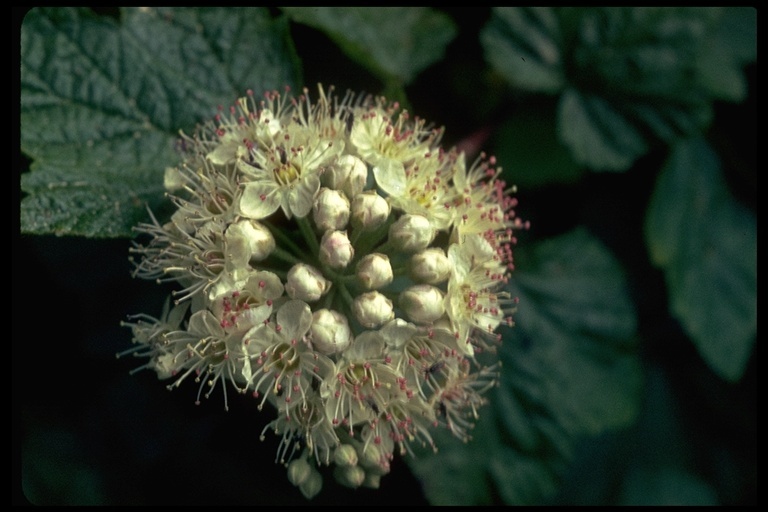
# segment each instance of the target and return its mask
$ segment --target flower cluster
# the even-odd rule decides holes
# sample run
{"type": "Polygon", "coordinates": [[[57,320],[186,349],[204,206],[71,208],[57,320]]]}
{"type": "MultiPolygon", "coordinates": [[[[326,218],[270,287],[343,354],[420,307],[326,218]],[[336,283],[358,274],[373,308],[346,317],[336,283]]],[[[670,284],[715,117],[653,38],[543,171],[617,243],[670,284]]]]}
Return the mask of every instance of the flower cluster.
{"type": "Polygon", "coordinates": [[[440,148],[441,132],[381,97],[347,95],[339,97],[321,87],[314,103],[305,89],[298,97],[273,91],[256,100],[252,92],[189,136],[180,138],[181,164],[165,171],[165,186],[177,210],[165,224],[153,220],[137,227],[142,243],[134,242],[135,276],[179,284],[160,319],[140,314],[123,323],[132,329],[134,346],[126,352],[148,358],[144,366],[170,382],[169,390],[190,379],[198,384],[197,401],[221,387],[227,408],[227,388],[252,395],[259,410],[267,403],[278,414],[266,427],[282,438],[276,459],[287,467],[288,477],[309,499],[322,488],[319,466],[335,464],[335,478],[344,485],[377,487],[395,455],[412,452],[413,445],[435,447],[431,433],[442,426],[466,442],[486,390],[497,382],[498,364],[483,366],[476,354],[496,348],[500,324],[511,325],[516,299],[503,290],[511,269],[516,230],[527,227],[514,214],[515,203],[493,158],[481,155],[469,166],[462,152],[440,148]]]}

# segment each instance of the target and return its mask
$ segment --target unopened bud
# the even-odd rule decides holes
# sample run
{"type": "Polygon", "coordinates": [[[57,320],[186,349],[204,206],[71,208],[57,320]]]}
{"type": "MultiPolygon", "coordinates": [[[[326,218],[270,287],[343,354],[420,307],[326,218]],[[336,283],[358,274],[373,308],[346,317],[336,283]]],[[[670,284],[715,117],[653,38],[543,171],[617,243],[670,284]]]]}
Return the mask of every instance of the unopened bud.
{"type": "Polygon", "coordinates": [[[375,328],[394,318],[393,302],[377,291],[372,291],[360,295],[354,299],[352,306],[353,313],[360,324],[364,327],[370,329],[375,328]]]}
{"type": "Polygon", "coordinates": [[[352,488],[357,488],[361,486],[365,478],[365,470],[358,466],[336,466],[334,472],[334,476],[341,485],[352,488]]]}
{"type": "Polygon", "coordinates": [[[177,167],[166,167],[164,173],[164,186],[167,191],[172,192],[182,189],[186,185],[186,181],[184,177],[177,167]]]}
{"type": "Polygon", "coordinates": [[[315,302],[331,288],[331,282],[326,279],[319,270],[307,264],[302,263],[298,263],[291,268],[288,272],[285,287],[285,291],[291,299],[297,299],[306,302],[315,302]]]}
{"type": "Polygon", "coordinates": [[[389,203],[375,191],[370,191],[358,194],[354,196],[351,204],[351,222],[354,227],[367,231],[372,231],[383,225],[389,217],[391,211],[391,207],[389,203]]]}
{"type": "Polygon", "coordinates": [[[336,449],[334,453],[334,462],[339,466],[356,466],[358,462],[358,457],[356,449],[351,444],[341,444],[336,449]]]}
{"type": "Polygon", "coordinates": [[[444,298],[443,292],[439,289],[431,285],[425,284],[410,287],[400,294],[399,305],[410,319],[416,323],[430,323],[440,318],[445,313],[444,298]]]}
{"type": "Polygon", "coordinates": [[[390,226],[389,233],[389,240],[395,249],[409,253],[417,252],[425,249],[432,241],[436,235],[436,231],[427,218],[423,216],[419,215],[404,214],[394,223],[390,226]]]}
{"type": "Polygon", "coordinates": [[[335,269],[341,269],[346,267],[350,263],[354,256],[354,249],[345,231],[326,231],[321,240],[320,245],[319,258],[321,262],[335,269]]]}
{"type": "Polygon", "coordinates": [[[428,248],[412,256],[410,262],[410,273],[414,280],[429,284],[437,284],[447,280],[451,272],[451,264],[442,248],[432,247],[434,248],[428,248]]]}
{"type": "Polygon", "coordinates": [[[313,347],[320,352],[326,355],[343,352],[351,343],[353,337],[346,317],[337,311],[325,309],[321,309],[313,312],[313,320],[310,329],[313,347]]]}
{"type": "Polygon", "coordinates": [[[379,489],[381,480],[381,475],[367,471],[362,486],[368,488],[375,489],[379,489]]]}
{"type": "Polygon", "coordinates": [[[243,219],[227,227],[226,233],[227,237],[238,236],[242,236],[247,242],[250,252],[250,261],[261,261],[268,257],[275,248],[275,240],[269,229],[262,224],[254,220],[248,219],[243,219]]]}
{"type": "Polygon", "coordinates": [[[295,459],[288,464],[288,480],[295,486],[301,485],[303,483],[308,479],[313,470],[309,463],[304,459],[295,459]]]}
{"type": "Polygon", "coordinates": [[[315,469],[313,468],[306,480],[299,485],[299,489],[306,499],[311,499],[319,493],[322,488],[322,475],[315,469]]]}
{"type": "Polygon", "coordinates": [[[367,290],[378,289],[391,283],[393,279],[393,273],[389,258],[385,254],[377,253],[365,255],[358,263],[356,269],[356,276],[367,290]]]}
{"type": "Polygon", "coordinates": [[[347,225],[350,215],[350,204],[348,198],[342,192],[328,188],[321,188],[313,206],[313,218],[317,227],[322,231],[343,229],[347,225]]]}
{"type": "Polygon", "coordinates": [[[364,447],[359,457],[359,464],[363,466],[367,469],[367,473],[382,475],[389,473],[390,469],[389,458],[385,450],[381,449],[382,445],[377,445],[373,443],[367,443],[364,447]]]}
{"type": "Polygon", "coordinates": [[[368,169],[366,164],[356,156],[346,154],[339,157],[335,164],[327,168],[322,175],[322,183],[329,188],[342,191],[349,197],[353,197],[364,189],[368,178],[368,169]]]}

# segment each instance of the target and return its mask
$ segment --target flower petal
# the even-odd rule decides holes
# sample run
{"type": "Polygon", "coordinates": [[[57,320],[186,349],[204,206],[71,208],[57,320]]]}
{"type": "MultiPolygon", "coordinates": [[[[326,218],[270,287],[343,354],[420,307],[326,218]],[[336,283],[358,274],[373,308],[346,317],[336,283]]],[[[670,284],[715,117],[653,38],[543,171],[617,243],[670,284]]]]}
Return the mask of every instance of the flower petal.
{"type": "Polygon", "coordinates": [[[384,158],[377,165],[373,167],[373,172],[377,185],[390,196],[401,197],[404,195],[406,188],[406,176],[404,167],[402,163],[398,161],[384,158]]]}
{"type": "Polygon", "coordinates": [[[286,216],[290,218],[292,213],[298,217],[303,217],[307,215],[312,208],[316,194],[318,193],[320,186],[320,178],[315,174],[310,174],[299,181],[288,191],[287,196],[288,205],[290,212],[286,211],[286,216]]]}
{"type": "Polygon", "coordinates": [[[262,219],[270,215],[276,211],[280,205],[281,195],[277,184],[266,181],[249,182],[245,185],[239,206],[241,214],[248,218],[257,219],[262,219]]]}
{"type": "Polygon", "coordinates": [[[311,326],[312,320],[312,313],[308,304],[299,300],[290,300],[281,307],[277,314],[277,325],[281,327],[281,332],[289,339],[299,339],[304,336],[311,326]]]}

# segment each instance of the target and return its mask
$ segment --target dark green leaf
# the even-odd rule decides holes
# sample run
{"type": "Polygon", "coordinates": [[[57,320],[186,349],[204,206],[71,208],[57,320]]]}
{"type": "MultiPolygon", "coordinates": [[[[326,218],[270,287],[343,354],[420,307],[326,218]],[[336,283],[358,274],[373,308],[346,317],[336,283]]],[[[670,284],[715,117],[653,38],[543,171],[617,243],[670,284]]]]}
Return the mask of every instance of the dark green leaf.
{"type": "Polygon", "coordinates": [[[561,54],[560,30],[557,18],[552,8],[546,7],[519,8],[515,7],[498,7],[493,9],[492,18],[481,32],[480,39],[484,49],[486,60],[515,87],[526,90],[548,93],[556,93],[565,85],[563,56],[561,54]]]}
{"type": "Polygon", "coordinates": [[[442,58],[448,43],[455,37],[457,30],[454,23],[447,15],[427,7],[283,7],[283,11],[296,21],[324,31],[351,58],[368,69],[384,82],[397,81],[404,85],[410,83],[421,71],[442,58]]]}
{"type": "Polygon", "coordinates": [[[570,456],[576,439],[626,425],[635,419],[639,406],[641,372],[634,342],[636,323],[634,308],[627,294],[622,269],[605,247],[582,228],[560,237],[515,251],[516,270],[509,290],[520,298],[515,327],[507,332],[499,354],[503,364],[500,387],[489,393],[490,404],[479,411],[480,419],[469,444],[462,444],[441,430],[436,441],[441,451],[435,456],[423,454],[409,460],[412,470],[423,479],[426,496],[434,504],[472,505],[489,503],[493,496],[507,504],[536,504],[557,489],[559,474],[570,456]]]}
{"type": "Polygon", "coordinates": [[[22,178],[21,230],[30,233],[50,233],[99,237],[128,236],[132,225],[147,218],[146,205],[154,208],[161,202],[164,167],[176,164],[173,146],[179,130],[191,131],[195,125],[214,114],[218,104],[230,104],[249,87],[257,91],[294,83],[296,75],[284,19],[273,20],[265,9],[172,9],[130,8],[123,11],[121,24],[80,9],[32,9],[23,21],[21,48],[21,149],[34,160],[30,172],[22,178]]]}
{"type": "Polygon", "coordinates": [[[640,506],[697,506],[719,505],[715,491],[706,483],[690,473],[673,467],[650,468],[644,467],[636,467],[631,469],[622,489],[619,505],[640,506]]]}
{"type": "Polygon", "coordinates": [[[652,261],[664,270],[669,294],[671,311],[677,317],[696,345],[701,355],[714,371],[723,378],[734,381],[740,378],[750,357],[755,340],[757,315],[756,290],[757,230],[755,216],[731,197],[720,173],[720,164],[712,149],[702,139],[690,139],[677,145],[659,177],[646,214],[645,236],[652,261]]]}
{"type": "Polygon", "coordinates": [[[752,7],[730,7],[723,10],[721,21],[712,37],[708,38],[698,61],[698,73],[702,84],[710,93],[713,97],[729,101],[740,102],[747,96],[747,83],[742,68],[744,64],[751,62],[756,58],[757,37],[756,32],[757,28],[756,9],[752,7]]]}
{"type": "Polygon", "coordinates": [[[497,8],[482,34],[487,60],[516,88],[533,92],[557,93],[564,90],[558,119],[561,139],[571,150],[576,161],[595,170],[626,170],[658,140],[668,143],[697,132],[711,121],[711,103],[714,98],[738,101],[744,97],[746,89],[742,66],[754,52],[754,12],[749,10],[718,8],[620,7],[586,8],[513,8],[497,8]]]}
{"type": "Polygon", "coordinates": [[[522,189],[528,189],[556,183],[567,184],[576,182],[584,173],[584,169],[574,161],[568,149],[561,144],[557,137],[555,107],[547,105],[534,105],[529,107],[523,106],[512,116],[505,120],[498,130],[494,144],[494,153],[503,167],[507,182],[514,183],[522,189]]]}
{"type": "Polygon", "coordinates": [[[575,89],[569,87],[561,97],[558,113],[558,125],[560,138],[571,150],[576,161],[582,163],[595,170],[626,170],[635,159],[647,150],[647,146],[642,135],[631,122],[607,101],[599,96],[581,93],[575,89]]]}

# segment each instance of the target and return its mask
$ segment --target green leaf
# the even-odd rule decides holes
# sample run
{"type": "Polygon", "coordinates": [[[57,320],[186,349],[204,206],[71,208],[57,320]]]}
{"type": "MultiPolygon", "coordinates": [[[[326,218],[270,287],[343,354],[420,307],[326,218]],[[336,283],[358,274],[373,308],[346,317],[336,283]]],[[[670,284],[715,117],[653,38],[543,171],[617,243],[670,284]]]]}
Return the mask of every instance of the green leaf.
{"type": "Polygon", "coordinates": [[[514,184],[525,190],[552,184],[573,184],[584,175],[584,168],[575,162],[567,148],[561,144],[557,137],[556,126],[556,113],[554,105],[536,105],[524,105],[501,124],[496,134],[493,146],[495,155],[503,167],[506,181],[514,184]]]}
{"type": "Polygon", "coordinates": [[[739,380],[750,357],[756,336],[757,308],[756,302],[757,284],[757,230],[755,216],[731,197],[721,175],[718,157],[704,140],[697,138],[678,143],[660,174],[646,214],[645,237],[652,262],[663,269],[667,284],[671,311],[695,343],[702,357],[719,376],[730,381],[739,380]]]}
{"type": "Polygon", "coordinates": [[[571,150],[575,160],[586,165],[594,170],[605,170],[614,171],[627,169],[637,157],[646,152],[647,146],[642,135],[631,122],[607,101],[599,96],[581,93],[576,89],[568,88],[561,97],[557,117],[560,138],[571,150]]]}
{"type": "Polygon", "coordinates": [[[286,19],[272,19],[266,9],[214,8],[206,9],[136,8],[124,9],[120,23],[83,9],[39,8],[31,10],[24,19],[21,37],[21,150],[33,159],[30,172],[22,176],[21,230],[28,233],[101,237],[129,236],[133,225],[147,218],[146,205],[155,210],[163,201],[163,169],[177,162],[174,145],[179,130],[193,131],[195,124],[214,115],[218,104],[230,104],[249,88],[260,91],[296,82],[295,60],[287,36],[286,19]]]}
{"type": "Polygon", "coordinates": [[[495,7],[490,20],[480,33],[480,40],[483,46],[486,60],[513,86],[525,90],[548,93],[555,93],[561,90],[565,84],[563,56],[561,50],[560,29],[558,20],[553,9],[549,7],[495,7]]]}
{"type": "Polygon", "coordinates": [[[706,45],[699,58],[697,68],[701,83],[714,98],[737,102],[744,100],[747,93],[747,81],[742,70],[742,66],[755,60],[757,47],[757,28],[756,9],[752,7],[731,7],[723,9],[721,21],[712,37],[706,39],[706,45]]]}
{"type": "Polygon", "coordinates": [[[473,505],[488,504],[494,498],[508,504],[537,504],[557,490],[559,477],[578,438],[625,426],[635,419],[640,406],[641,371],[634,341],[636,325],[635,311],[626,291],[622,269],[607,249],[584,229],[578,229],[560,237],[515,250],[516,268],[509,290],[520,298],[515,327],[506,333],[500,352],[502,364],[500,386],[488,394],[490,404],[479,410],[480,417],[469,444],[462,444],[443,431],[438,432],[436,442],[440,450],[437,455],[420,454],[407,462],[422,480],[426,497],[434,504],[473,505]]]}
{"type": "Polygon", "coordinates": [[[458,34],[454,22],[445,14],[428,7],[282,7],[283,11],[293,20],[323,31],[351,58],[369,70],[385,83],[394,81],[404,85],[410,83],[420,72],[443,57],[447,44],[458,34]]]}
{"type": "Polygon", "coordinates": [[[682,136],[693,135],[711,122],[712,99],[741,100],[747,90],[741,66],[754,52],[754,11],[722,8],[617,7],[589,8],[532,8],[510,7],[495,9],[490,21],[481,34],[487,60],[516,88],[530,92],[561,93],[561,109],[558,115],[560,139],[569,148],[576,162],[597,171],[625,171],[656,142],[673,143],[682,136]]]}
{"type": "Polygon", "coordinates": [[[688,472],[674,467],[649,468],[645,467],[636,467],[631,469],[622,487],[619,504],[629,506],[705,506],[720,505],[715,492],[710,485],[688,472]]]}

